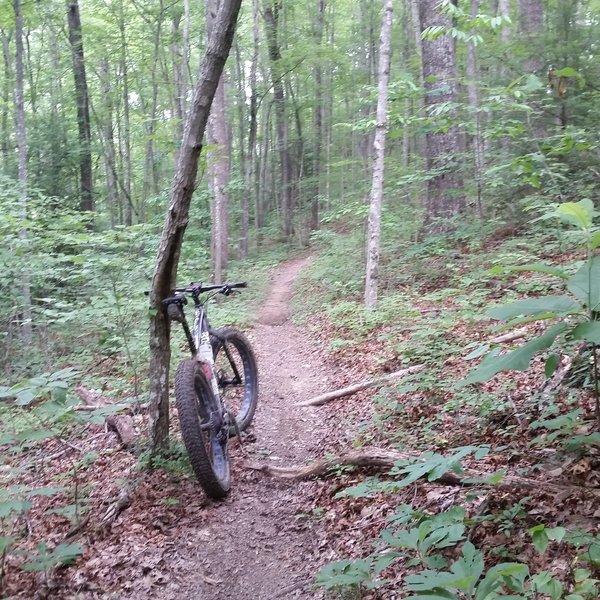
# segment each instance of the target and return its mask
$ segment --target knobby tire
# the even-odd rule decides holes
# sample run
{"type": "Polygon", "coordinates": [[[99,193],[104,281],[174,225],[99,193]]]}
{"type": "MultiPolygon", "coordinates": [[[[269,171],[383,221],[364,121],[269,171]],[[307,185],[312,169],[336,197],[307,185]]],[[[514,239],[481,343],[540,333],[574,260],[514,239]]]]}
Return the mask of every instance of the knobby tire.
{"type": "MultiPolygon", "coordinates": [[[[231,413],[235,418],[240,431],[244,431],[251,423],[257,407],[258,399],[258,373],[257,362],[249,340],[243,333],[234,327],[224,327],[213,332],[213,351],[221,395],[231,413]],[[235,377],[225,349],[225,345],[236,364],[242,381],[238,383],[223,385],[223,381],[231,381],[235,377]]],[[[230,427],[230,435],[235,435],[235,427],[230,427]]]]}
{"type": "Polygon", "coordinates": [[[194,472],[200,484],[208,496],[214,499],[223,499],[227,494],[231,485],[230,465],[226,445],[219,440],[215,431],[211,428],[202,429],[202,425],[209,425],[211,412],[217,410],[217,399],[215,399],[209,383],[202,369],[201,364],[194,360],[189,359],[181,362],[177,369],[175,380],[175,389],[176,403],[183,440],[194,472]]]}

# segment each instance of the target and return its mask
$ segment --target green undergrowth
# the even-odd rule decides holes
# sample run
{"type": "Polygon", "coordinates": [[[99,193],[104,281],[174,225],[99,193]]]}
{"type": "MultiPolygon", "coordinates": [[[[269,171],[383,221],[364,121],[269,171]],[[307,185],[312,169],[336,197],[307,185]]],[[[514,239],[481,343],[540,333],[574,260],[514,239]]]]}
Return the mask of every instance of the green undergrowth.
{"type": "Polygon", "coordinates": [[[600,543],[593,528],[577,526],[588,518],[582,505],[582,516],[559,515],[545,496],[544,484],[532,495],[516,487],[509,491],[504,482],[510,472],[527,477],[549,467],[543,464],[548,451],[564,464],[595,464],[599,437],[589,419],[593,380],[589,377],[590,353],[576,354],[571,376],[581,372],[578,383],[543,392],[545,360],[548,374],[549,349],[529,363],[531,374],[501,374],[485,385],[457,385],[490,347],[485,340],[524,326],[533,337],[540,329],[530,318],[509,325],[491,323],[487,309],[496,304],[563,293],[563,284],[556,277],[557,266],[569,278],[586,264],[569,231],[556,222],[530,223],[518,231],[493,222],[476,230],[457,230],[453,236],[416,243],[411,226],[387,219],[384,228],[378,309],[368,312],[362,305],[364,230],[348,225],[341,231],[320,231],[313,238],[321,251],[298,287],[315,291],[296,295],[294,317],[330,334],[330,349],[337,364],[363,377],[419,364],[424,365],[423,371],[371,392],[372,415],[354,426],[353,445],[390,447],[416,453],[413,460],[399,463],[379,478],[367,479],[344,470],[343,480],[362,481],[358,486],[339,491],[335,510],[359,514],[374,502],[398,508],[387,511],[387,525],[360,523],[367,536],[353,542],[361,551],[325,567],[316,578],[317,585],[339,598],[378,598],[390,589],[406,598],[489,600],[503,598],[590,600],[599,596],[600,543]],[[440,506],[427,504],[419,479],[438,480],[447,472],[455,473],[471,486],[454,495],[440,493],[440,506]],[[555,556],[566,556],[566,567],[558,573],[550,568],[555,556]],[[489,473],[489,480],[469,480],[469,470],[489,473]],[[460,455],[461,447],[487,449],[460,455]]]}

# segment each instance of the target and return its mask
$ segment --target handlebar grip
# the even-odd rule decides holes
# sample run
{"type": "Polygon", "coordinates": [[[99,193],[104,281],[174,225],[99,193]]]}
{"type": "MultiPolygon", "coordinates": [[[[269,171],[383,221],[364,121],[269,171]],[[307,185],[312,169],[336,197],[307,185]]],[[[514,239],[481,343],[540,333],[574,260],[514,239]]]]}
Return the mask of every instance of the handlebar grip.
{"type": "Polygon", "coordinates": [[[229,283],[223,284],[226,285],[230,288],[234,289],[235,288],[246,288],[247,286],[247,282],[233,282],[229,283]]]}

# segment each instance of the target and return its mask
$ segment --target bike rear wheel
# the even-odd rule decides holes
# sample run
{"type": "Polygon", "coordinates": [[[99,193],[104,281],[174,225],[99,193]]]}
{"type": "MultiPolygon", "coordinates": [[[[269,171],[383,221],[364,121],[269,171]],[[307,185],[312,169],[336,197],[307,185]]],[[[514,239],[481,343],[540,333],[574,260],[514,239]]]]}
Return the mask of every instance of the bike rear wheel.
{"type": "MultiPolygon", "coordinates": [[[[213,351],[218,383],[222,398],[227,409],[236,420],[238,429],[242,432],[249,426],[255,413],[258,401],[258,371],[256,359],[250,343],[246,336],[240,331],[233,327],[225,327],[213,331],[213,351]]],[[[236,434],[233,426],[230,430],[230,435],[236,434]]]]}
{"type": "Polygon", "coordinates": [[[183,441],[188,453],[195,475],[207,495],[214,499],[223,499],[227,494],[231,485],[230,465],[227,449],[227,436],[222,427],[220,432],[215,424],[219,417],[219,406],[200,363],[194,360],[189,359],[181,362],[177,369],[175,380],[175,395],[183,441]]]}

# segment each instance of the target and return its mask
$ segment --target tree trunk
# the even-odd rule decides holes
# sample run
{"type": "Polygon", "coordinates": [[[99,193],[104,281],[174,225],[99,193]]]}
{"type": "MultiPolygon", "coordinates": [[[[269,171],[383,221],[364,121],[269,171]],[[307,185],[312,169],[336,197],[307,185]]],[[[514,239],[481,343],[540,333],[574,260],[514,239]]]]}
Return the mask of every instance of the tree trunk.
{"type": "MultiPolygon", "coordinates": [[[[426,159],[429,176],[425,206],[426,212],[423,231],[433,233],[445,233],[454,227],[450,221],[464,211],[465,201],[463,186],[462,165],[461,157],[464,149],[463,135],[458,125],[453,125],[446,130],[428,132],[426,136],[426,159]]],[[[422,39],[422,62],[426,93],[425,106],[431,119],[434,110],[440,105],[458,103],[458,88],[455,43],[449,34],[445,33],[434,39],[422,39]]],[[[440,4],[438,0],[421,0],[419,4],[420,27],[422,32],[431,27],[442,27],[446,31],[453,27],[450,15],[440,11],[440,4]]],[[[456,116],[452,110],[446,117],[451,120],[455,120],[456,116]]]]}
{"type": "MultiPolygon", "coordinates": [[[[18,156],[18,175],[19,193],[21,208],[21,222],[25,222],[28,216],[27,146],[24,99],[23,34],[23,16],[21,10],[21,0],[14,0],[13,5],[15,16],[15,40],[16,44],[15,67],[15,113],[18,156]]],[[[32,340],[32,321],[30,275],[28,267],[26,265],[21,275],[22,311],[22,322],[21,333],[24,341],[28,343],[32,340]]],[[[23,246],[27,246],[27,232],[23,224],[19,231],[19,237],[23,246]]]]}
{"type": "Polygon", "coordinates": [[[12,164],[9,151],[9,142],[10,138],[9,127],[9,103],[11,92],[11,86],[13,82],[12,63],[10,48],[10,41],[11,35],[3,30],[0,30],[1,34],[4,68],[4,77],[2,97],[1,134],[0,146],[3,160],[3,172],[6,176],[10,173],[12,164]]]}
{"type": "Polygon", "coordinates": [[[154,141],[157,117],[158,97],[158,91],[159,87],[157,74],[158,71],[161,36],[164,13],[163,0],[159,1],[159,14],[157,18],[153,48],[153,57],[151,75],[151,100],[150,115],[146,127],[146,147],[142,196],[142,204],[140,208],[142,222],[145,217],[145,200],[151,195],[159,195],[159,188],[158,175],[156,171],[156,163],[154,153],[154,141]]]}
{"type": "MultiPolygon", "coordinates": [[[[258,123],[257,119],[258,107],[257,80],[257,70],[259,57],[260,37],[259,14],[259,0],[253,0],[253,51],[249,82],[250,88],[250,105],[249,124],[248,147],[248,156],[251,166],[249,182],[253,192],[255,204],[255,215],[254,222],[256,229],[257,242],[258,242],[260,229],[264,226],[264,221],[262,208],[262,204],[260,198],[260,163],[256,144],[258,123]]],[[[263,144],[267,144],[266,140],[263,140],[263,144]]]]}
{"type": "Polygon", "coordinates": [[[75,87],[79,144],[80,184],[81,192],[80,207],[82,211],[94,211],[92,174],[91,139],[90,126],[89,103],[82,34],[78,0],[68,0],[68,20],[69,40],[71,46],[75,87]]]}
{"type": "MultiPolygon", "coordinates": [[[[238,84],[238,98],[237,103],[238,107],[239,129],[239,160],[240,168],[243,180],[243,187],[240,202],[240,221],[238,255],[242,258],[248,255],[249,219],[249,210],[252,191],[251,181],[253,152],[253,147],[246,148],[245,132],[246,128],[246,122],[248,117],[246,109],[246,95],[247,85],[239,44],[236,44],[236,77],[238,84]]],[[[255,65],[251,63],[250,67],[251,71],[255,69],[255,65]]],[[[252,123],[249,128],[252,129],[252,123]]]]}
{"type": "Polygon", "coordinates": [[[544,16],[543,0],[519,0],[520,18],[521,32],[525,46],[530,52],[525,64],[525,71],[529,73],[535,73],[540,71],[544,65],[544,60],[543,55],[539,52],[540,46],[538,42],[539,36],[543,32],[544,16]]]}
{"type": "Polygon", "coordinates": [[[116,211],[119,201],[119,197],[117,185],[117,176],[114,141],[113,130],[113,100],[109,62],[107,58],[103,58],[100,65],[100,82],[104,100],[106,113],[101,126],[103,131],[105,169],[106,179],[107,206],[109,211],[110,224],[112,229],[116,225],[117,219],[117,215],[116,211]]]}
{"type": "MultiPolygon", "coordinates": [[[[209,153],[208,158],[209,177],[212,181],[213,200],[212,221],[212,232],[214,241],[212,261],[214,282],[221,282],[225,280],[228,260],[228,214],[229,196],[226,188],[229,184],[230,174],[230,155],[231,151],[229,126],[227,121],[224,79],[221,74],[212,104],[208,125],[208,142],[215,149],[209,153]]],[[[218,9],[219,0],[212,0],[206,4],[206,29],[209,39],[213,29],[214,21],[218,9]]]]}
{"type": "Polygon", "coordinates": [[[387,119],[388,88],[391,56],[391,37],[393,10],[392,0],[383,0],[383,18],[380,37],[378,81],[377,121],[373,147],[374,158],[371,195],[368,219],[366,276],[364,300],[366,308],[373,309],[377,305],[381,219],[381,209],[383,194],[385,150],[387,119]]]}
{"type": "Polygon", "coordinates": [[[123,189],[125,196],[125,224],[129,226],[133,224],[133,212],[134,210],[132,192],[131,138],[130,131],[129,83],[128,67],[127,60],[127,42],[125,32],[125,22],[126,18],[124,6],[124,0],[120,0],[119,9],[119,25],[121,48],[121,58],[120,62],[121,72],[122,97],[123,107],[122,141],[123,157],[123,189]]]}
{"type": "Polygon", "coordinates": [[[170,201],[156,259],[150,296],[150,307],[155,313],[150,322],[150,390],[151,446],[154,453],[168,441],[169,424],[169,372],[170,356],[169,323],[164,314],[161,303],[174,287],[184,232],[188,222],[189,210],[194,189],[202,141],[207,123],[211,105],[217,86],[231,47],[241,0],[221,0],[220,5],[207,46],[184,129],[184,135],[171,191],[170,201]]]}
{"type": "MultiPolygon", "coordinates": [[[[485,165],[484,144],[482,134],[483,119],[480,109],[480,95],[478,79],[476,47],[474,43],[469,43],[467,48],[466,69],[468,94],[471,111],[474,116],[474,132],[472,138],[472,145],[474,164],[474,176],[476,187],[478,213],[480,218],[483,216],[482,192],[483,188],[482,181],[485,165]]],[[[475,18],[479,10],[479,0],[471,0],[471,18],[475,18]]]]}
{"type": "MultiPolygon", "coordinates": [[[[313,69],[315,82],[315,102],[313,110],[313,124],[314,128],[313,139],[313,164],[312,175],[314,182],[311,209],[310,230],[317,230],[319,227],[319,207],[321,196],[321,159],[323,136],[323,80],[322,69],[319,57],[313,69]]],[[[315,21],[315,45],[319,51],[322,43],[324,24],[325,0],[317,0],[317,7],[315,21]]]]}
{"type": "Polygon", "coordinates": [[[271,74],[274,98],[277,136],[277,144],[279,153],[280,163],[281,208],[282,218],[282,234],[288,240],[293,235],[293,201],[290,172],[290,161],[288,143],[288,130],[283,79],[284,75],[281,66],[281,54],[278,39],[278,33],[279,13],[281,4],[281,0],[274,0],[272,6],[265,7],[263,13],[265,22],[271,68],[271,74]]]}

